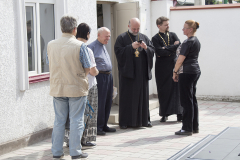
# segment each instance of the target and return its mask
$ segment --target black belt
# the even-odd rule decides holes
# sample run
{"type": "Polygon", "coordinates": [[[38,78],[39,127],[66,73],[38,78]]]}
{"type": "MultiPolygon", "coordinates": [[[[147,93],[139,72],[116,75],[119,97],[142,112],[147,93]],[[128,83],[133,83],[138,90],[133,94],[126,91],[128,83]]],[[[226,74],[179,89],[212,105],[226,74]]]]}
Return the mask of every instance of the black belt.
{"type": "Polygon", "coordinates": [[[99,73],[106,74],[111,74],[111,71],[99,71],[99,73]]]}

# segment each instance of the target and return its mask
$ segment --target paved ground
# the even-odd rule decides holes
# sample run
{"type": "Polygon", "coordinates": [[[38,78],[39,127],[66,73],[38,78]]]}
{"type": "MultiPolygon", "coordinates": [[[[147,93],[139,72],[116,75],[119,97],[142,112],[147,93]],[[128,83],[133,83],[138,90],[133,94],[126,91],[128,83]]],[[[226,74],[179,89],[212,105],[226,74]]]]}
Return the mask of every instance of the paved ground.
{"type": "MultiPolygon", "coordinates": [[[[151,111],[151,120],[153,124],[153,128],[130,128],[126,130],[122,130],[116,125],[109,125],[116,128],[118,132],[97,137],[97,147],[90,149],[84,149],[84,152],[88,153],[89,155],[88,159],[93,160],[148,160],[146,159],[155,160],[165,160],[191,143],[195,143],[197,142],[209,134],[215,135],[219,133],[227,127],[240,127],[240,103],[205,101],[199,101],[200,119],[200,133],[192,136],[177,136],[173,133],[181,128],[181,123],[176,122],[176,115],[170,116],[168,121],[164,124],[159,122],[158,108],[151,111]]],[[[40,143],[0,156],[0,159],[17,160],[48,160],[52,159],[51,149],[51,139],[48,139],[40,143]]],[[[68,160],[72,159],[69,155],[68,148],[66,148],[64,143],[64,149],[65,155],[64,159],[68,160]]]]}

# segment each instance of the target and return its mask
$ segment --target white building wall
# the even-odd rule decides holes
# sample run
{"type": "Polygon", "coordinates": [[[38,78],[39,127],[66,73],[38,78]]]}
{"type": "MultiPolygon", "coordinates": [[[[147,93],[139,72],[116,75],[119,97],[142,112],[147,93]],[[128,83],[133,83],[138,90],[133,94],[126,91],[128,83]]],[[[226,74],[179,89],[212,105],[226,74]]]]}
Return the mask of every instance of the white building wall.
{"type": "Polygon", "coordinates": [[[95,40],[96,40],[97,36],[97,21],[96,4],[96,0],[68,0],[67,3],[67,8],[68,8],[67,12],[70,14],[78,17],[78,22],[79,24],[83,22],[88,24],[91,28],[92,29],[90,37],[90,39],[88,42],[88,44],[95,40]]]}
{"type": "Polygon", "coordinates": [[[185,20],[192,19],[197,21],[200,23],[200,27],[197,31],[197,36],[201,43],[201,49],[199,57],[199,62],[202,73],[197,86],[197,93],[198,97],[202,97],[208,99],[223,99],[227,100],[228,98],[233,99],[240,99],[240,81],[239,83],[240,75],[238,74],[240,71],[239,65],[240,53],[239,55],[240,48],[238,35],[240,35],[240,21],[238,21],[240,13],[240,8],[233,8],[227,9],[213,9],[195,10],[191,10],[171,11],[170,20],[170,30],[176,33],[182,42],[187,38],[183,34],[182,30],[185,20]]]}
{"type": "MultiPolygon", "coordinates": [[[[141,10],[140,17],[141,15],[140,19],[143,27],[143,23],[144,25],[144,29],[140,31],[149,37],[148,38],[151,40],[153,35],[152,36],[151,29],[152,31],[151,26],[151,20],[152,22],[151,15],[151,3],[153,3],[149,0],[142,0],[141,3],[140,7],[142,8],[141,10]]],[[[154,66],[153,64],[152,75],[152,80],[149,81],[149,93],[150,95],[155,94],[157,94],[156,90],[155,73],[155,54],[154,56],[153,62],[154,66]]]]}
{"type": "Polygon", "coordinates": [[[54,116],[52,104],[52,97],[48,96],[49,88],[49,81],[34,84],[30,84],[30,89],[24,92],[20,92],[18,84],[18,75],[19,61],[18,52],[19,48],[18,43],[18,32],[17,18],[16,5],[15,0],[9,0],[7,1],[0,1],[0,24],[1,28],[0,33],[0,81],[0,122],[0,128],[1,132],[0,137],[0,144],[4,144],[2,143],[19,138],[24,136],[44,129],[52,126],[53,124],[54,116]]]}

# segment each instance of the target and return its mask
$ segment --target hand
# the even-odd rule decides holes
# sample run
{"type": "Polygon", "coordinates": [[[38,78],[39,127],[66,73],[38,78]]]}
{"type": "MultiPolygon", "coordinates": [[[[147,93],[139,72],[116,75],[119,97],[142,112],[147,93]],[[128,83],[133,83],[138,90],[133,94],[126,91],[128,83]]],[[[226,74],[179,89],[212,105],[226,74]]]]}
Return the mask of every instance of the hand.
{"type": "Polygon", "coordinates": [[[136,41],[132,43],[132,45],[133,49],[136,49],[140,47],[140,44],[136,41]]]}
{"type": "Polygon", "coordinates": [[[165,47],[162,47],[162,49],[165,49],[165,47]]]}
{"type": "Polygon", "coordinates": [[[178,82],[179,76],[178,74],[174,73],[173,72],[173,77],[172,77],[174,82],[178,82]]]}
{"type": "Polygon", "coordinates": [[[143,40],[142,43],[140,45],[142,48],[146,50],[147,48],[147,46],[143,40]]]}
{"type": "Polygon", "coordinates": [[[174,44],[175,45],[179,44],[179,41],[175,41],[174,44]]]}

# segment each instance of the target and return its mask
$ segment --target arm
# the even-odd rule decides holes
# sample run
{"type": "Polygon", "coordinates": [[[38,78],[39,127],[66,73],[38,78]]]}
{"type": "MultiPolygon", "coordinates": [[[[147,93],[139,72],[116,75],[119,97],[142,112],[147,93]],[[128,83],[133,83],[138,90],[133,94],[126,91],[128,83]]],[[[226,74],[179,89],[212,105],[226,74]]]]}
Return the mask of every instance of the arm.
{"type": "Polygon", "coordinates": [[[79,56],[80,60],[80,61],[82,64],[85,72],[85,76],[87,76],[90,71],[91,63],[87,49],[86,45],[84,44],[83,43],[80,49],[80,58],[79,56]]]}
{"type": "Polygon", "coordinates": [[[86,77],[89,73],[90,71],[90,68],[84,68],[85,74],[86,77]]]}
{"type": "Polygon", "coordinates": [[[98,69],[96,67],[92,67],[90,70],[90,74],[93,76],[97,76],[99,73],[98,69]]]}
{"type": "Polygon", "coordinates": [[[178,76],[176,72],[178,71],[184,61],[186,57],[189,53],[190,49],[190,46],[187,41],[185,42],[183,42],[181,49],[180,54],[175,65],[173,73],[173,78],[174,82],[178,82],[178,76]]]}
{"type": "Polygon", "coordinates": [[[179,56],[175,65],[173,72],[173,78],[174,82],[178,82],[178,74],[176,73],[179,69],[184,61],[186,57],[182,55],[179,55],[179,56]]]}
{"type": "Polygon", "coordinates": [[[166,46],[162,46],[161,47],[160,42],[157,38],[153,37],[152,40],[153,45],[155,48],[155,52],[157,57],[164,56],[170,56],[172,53],[173,52],[166,49],[161,48],[163,47],[167,47],[166,46]]]}
{"type": "Polygon", "coordinates": [[[142,41],[143,42],[139,45],[144,49],[145,49],[145,50],[148,54],[152,54],[152,58],[154,55],[153,54],[155,51],[155,47],[154,47],[152,42],[146,37],[145,40],[146,38],[146,42],[142,41]]]}
{"type": "Polygon", "coordinates": [[[89,47],[87,47],[89,55],[89,57],[91,61],[91,65],[90,74],[93,76],[97,76],[99,73],[98,69],[96,68],[96,64],[93,52],[89,47]]]}
{"type": "Polygon", "coordinates": [[[176,34],[171,32],[172,34],[172,36],[174,43],[173,45],[170,45],[164,48],[166,49],[173,52],[176,52],[176,50],[181,43],[179,39],[176,34]],[[179,41],[178,42],[178,43],[175,42],[179,41]]]}
{"type": "Polygon", "coordinates": [[[174,68],[174,72],[177,72],[181,66],[184,61],[186,57],[182,55],[179,55],[179,56],[176,63],[174,68]]]}

